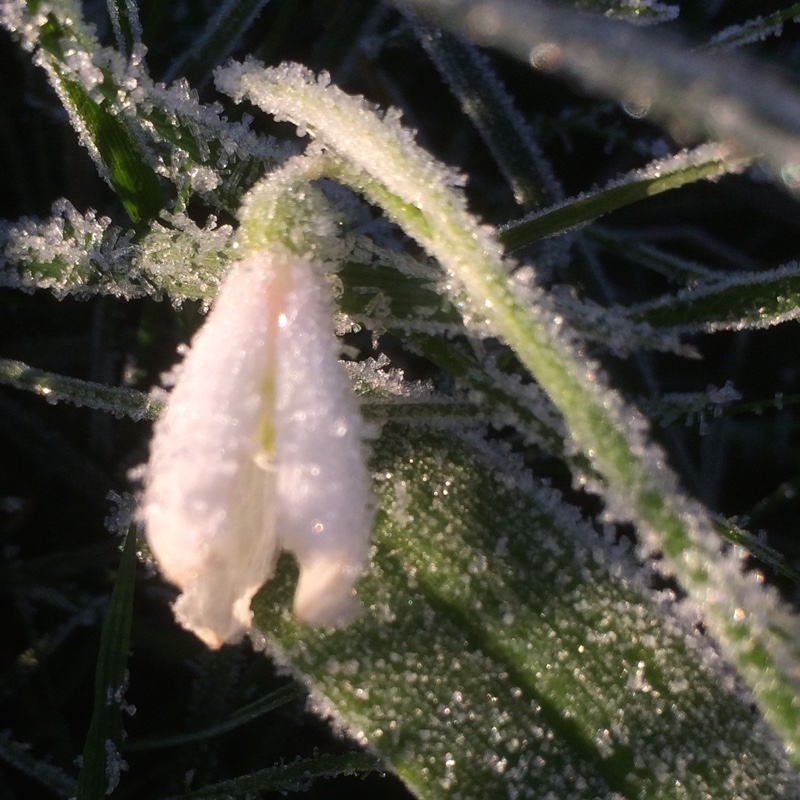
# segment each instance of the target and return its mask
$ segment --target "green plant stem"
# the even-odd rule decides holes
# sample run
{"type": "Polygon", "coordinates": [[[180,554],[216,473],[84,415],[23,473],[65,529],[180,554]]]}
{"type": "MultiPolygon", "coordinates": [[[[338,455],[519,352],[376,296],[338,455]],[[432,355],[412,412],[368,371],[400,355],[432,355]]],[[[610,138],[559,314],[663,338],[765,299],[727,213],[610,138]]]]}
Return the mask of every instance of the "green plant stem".
{"type": "Polygon", "coordinates": [[[560,320],[553,317],[543,293],[525,295],[512,284],[498,244],[467,212],[462,197],[447,184],[449,176],[412,142],[395,121],[384,121],[362,102],[318,81],[309,72],[293,66],[264,71],[252,63],[217,76],[219,87],[236,97],[247,96],[276,116],[304,126],[341,159],[328,161],[327,174],[354,189],[379,206],[437,259],[452,278],[447,286],[464,317],[484,335],[497,335],[509,344],[562,413],[573,440],[603,478],[595,487],[605,496],[609,512],[618,519],[632,519],[639,527],[643,556],[661,552],[667,570],[675,574],[705,616],[707,624],[751,688],[765,716],[784,739],[800,765],[800,707],[797,703],[800,630],[796,618],[765,593],[753,578],[743,575],[734,559],[720,552],[720,543],[703,508],[682,495],[662,453],[646,443],[644,418],[624,405],[572,343],[560,320]]]}

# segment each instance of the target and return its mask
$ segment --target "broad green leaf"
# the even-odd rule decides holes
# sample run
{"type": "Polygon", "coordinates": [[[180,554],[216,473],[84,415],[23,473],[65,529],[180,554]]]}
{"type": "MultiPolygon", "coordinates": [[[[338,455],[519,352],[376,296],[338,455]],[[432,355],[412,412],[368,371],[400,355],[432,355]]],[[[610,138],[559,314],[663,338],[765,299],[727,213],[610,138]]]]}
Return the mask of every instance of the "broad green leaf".
{"type": "Polygon", "coordinates": [[[625,798],[778,797],[800,790],[796,777],[707,640],[673,614],[673,602],[644,589],[630,555],[591,532],[553,490],[531,481],[505,453],[470,440],[487,451],[480,457],[452,434],[387,426],[375,446],[374,467],[379,486],[375,557],[358,590],[366,607],[361,617],[346,631],[324,632],[296,623],[288,613],[292,569],[282,569],[283,581],[269,584],[256,599],[256,624],[267,634],[266,647],[309,676],[321,710],[332,710],[358,740],[379,750],[403,779],[424,798],[484,797],[625,798]]]}

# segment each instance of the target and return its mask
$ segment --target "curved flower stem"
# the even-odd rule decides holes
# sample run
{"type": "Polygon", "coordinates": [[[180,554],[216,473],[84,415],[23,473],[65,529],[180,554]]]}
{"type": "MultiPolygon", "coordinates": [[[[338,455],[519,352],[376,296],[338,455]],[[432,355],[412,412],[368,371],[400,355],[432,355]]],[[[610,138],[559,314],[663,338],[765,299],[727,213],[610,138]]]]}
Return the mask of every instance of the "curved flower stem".
{"type": "Polygon", "coordinates": [[[512,283],[497,240],[467,212],[462,195],[453,188],[456,179],[427,155],[389,113],[382,118],[361,99],[350,97],[300,66],[290,65],[268,70],[252,62],[217,72],[217,85],[238,100],[245,96],[279,119],[287,119],[309,131],[339,158],[326,162],[323,173],[355,189],[381,208],[442,263],[449,277],[447,286],[467,321],[482,334],[501,336],[513,349],[563,414],[575,445],[583,451],[603,480],[593,487],[604,495],[611,516],[634,521],[639,526],[643,557],[660,551],[666,568],[677,576],[713,633],[753,691],[766,718],[782,736],[796,763],[800,763],[800,706],[797,702],[800,666],[798,620],[752,577],[743,574],[735,555],[723,552],[705,510],[682,494],[663,454],[646,440],[646,420],[606,385],[593,365],[587,361],[541,293],[523,292],[512,283]]]}

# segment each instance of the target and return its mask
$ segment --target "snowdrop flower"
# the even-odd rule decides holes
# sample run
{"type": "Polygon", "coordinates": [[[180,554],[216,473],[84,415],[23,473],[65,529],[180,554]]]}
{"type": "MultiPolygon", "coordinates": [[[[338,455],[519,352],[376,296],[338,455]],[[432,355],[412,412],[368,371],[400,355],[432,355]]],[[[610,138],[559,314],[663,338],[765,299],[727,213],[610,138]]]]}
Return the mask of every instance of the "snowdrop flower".
{"type": "Polygon", "coordinates": [[[155,426],[142,510],[148,542],[166,578],[182,589],[173,609],[179,622],[212,647],[239,640],[251,625],[250,600],[271,574],[280,548],[293,552],[301,570],[294,600],[295,615],[308,623],[334,626],[350,621],[358,607],[352,590],[367,558],[372,515],[368,476],[362,448],[363,426],[331,331],[326,289],[311,262],[281,249],[252,253],[235,266],[222,285],[207,321],[194,339],[166,409],[155,426]]]}

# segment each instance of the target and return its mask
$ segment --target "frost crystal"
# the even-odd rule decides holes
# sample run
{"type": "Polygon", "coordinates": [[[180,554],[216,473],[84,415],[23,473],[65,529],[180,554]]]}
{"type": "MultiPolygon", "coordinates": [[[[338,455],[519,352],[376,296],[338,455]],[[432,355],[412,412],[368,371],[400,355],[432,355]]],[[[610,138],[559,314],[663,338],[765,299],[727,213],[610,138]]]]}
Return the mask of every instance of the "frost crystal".
{"type": "Polygon", "coordinates": [[[121,778],[121,774],[129,769],[128,763],[123,759],[112,740],[108,739],[105,741],[106,763],[107,795],[112,794],[117,787],[121,778]]]}
{"type": "Polygon", "coordinates": [[[324,291],[310,263],[284,251],[255,253],[238,264],[224,283],[207,322],[195,338],[165,412],[156,426],[142,512],[149,542],[165,576],[183,590],[174,607],[178,620],[212,647],[237,640],[251,627],[250,599],[271,574],[279,547],[292,551],[300,564],[300,577],[294,603],[296,616],[313,624],[336,625],[349,621],[356,609],[352,589],[366,559],[371,521],[368,482],[362,454],[362,426],[331,334],[324,291]]]}

